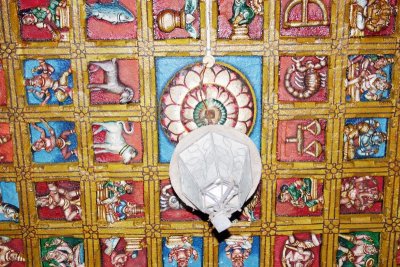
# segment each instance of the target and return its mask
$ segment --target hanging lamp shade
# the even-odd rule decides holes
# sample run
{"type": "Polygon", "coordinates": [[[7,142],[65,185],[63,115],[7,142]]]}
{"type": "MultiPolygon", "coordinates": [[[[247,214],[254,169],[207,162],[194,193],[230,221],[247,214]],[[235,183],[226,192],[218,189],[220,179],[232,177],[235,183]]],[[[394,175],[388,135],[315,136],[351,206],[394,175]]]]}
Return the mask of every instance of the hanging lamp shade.
{"type": "Polygon", "coordinates": [[[210,220],[219,233],[230,227],[231,223],[229,219],[234,212],[241,211],[244,204],[255,192],[260,180],[262,166],[259,151],[248,136],[228,126],[216,125],[210,125],[199,128],[185,136],[178,144],[174,152],[170,165],[170,175],[171,183],[176,193],[185,204],[210,216],[210,220]]]}

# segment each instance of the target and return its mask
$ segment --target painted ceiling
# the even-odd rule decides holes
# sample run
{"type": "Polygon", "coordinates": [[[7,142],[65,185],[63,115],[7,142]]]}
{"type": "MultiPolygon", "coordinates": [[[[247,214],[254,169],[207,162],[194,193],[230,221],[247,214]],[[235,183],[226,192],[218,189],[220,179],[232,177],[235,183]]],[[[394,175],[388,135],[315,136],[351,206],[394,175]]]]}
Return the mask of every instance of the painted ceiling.
{"type": "Polygon", "coordinates": [[[400,196],[399,75],[399,4],[397,0],[287,0],[273,1],[251,0],[212,0],[211,46],[216,62],[211,68],[201,63],[206,46],[206,2],[196,0],[0,0],[0,266],[20,267],[25,266],[141,266],[393,266],[400,265],[400,196]],[[260,151],[263,166],[261,181],[256,193],[232,219],[234,223],[227,233],[217,234],[205,215],[187,207],[177,198],[169,181],[169,163],[176,144],[191,131],[209,124],[228,125],[248,135],[260,151]]]}

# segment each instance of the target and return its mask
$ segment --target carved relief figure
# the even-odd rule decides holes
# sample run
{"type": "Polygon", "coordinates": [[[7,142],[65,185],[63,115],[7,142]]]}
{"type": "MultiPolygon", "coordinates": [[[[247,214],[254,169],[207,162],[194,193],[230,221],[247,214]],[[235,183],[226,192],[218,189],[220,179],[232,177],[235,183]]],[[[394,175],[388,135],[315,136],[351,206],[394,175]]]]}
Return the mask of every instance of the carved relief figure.
{"type": "Polygon", "coordinates": [[[166,221],[184,221],[199,220],[199,212],[194,212],[188,207],[178,198],[173,190],[172,185],[167,181],[162,181],[160,185],[160,206],[161,220],[166,221]]]}
{"type": "Polygon", "coordinates": [[[108,181],[110,182],[98,183],[97,195],[98,215],[101,220],[105,220],[109,223],[113,223],[135,217],[143,217],[143,184],[136,183],[136,189],[133,183],[124,181],[114,182],[108,181]]]}
{"type": "Polygon", "coordinates": [[[41,59],[36,60],[26,60],[24,63],[24,72],[25,86],[27,93],[27,100],[29,105],[39,105],[43,106],[47,104],[69,105],[72,104],[73,90],[73,86],[71,64],[70,60],[56,59],[51,59],[47,60],[41,59]]]}
{"type": "Polygon", "coordinates": [[[117,60],[115,58],[109,61],[95,62],[90,63],[94,68],[88,70],[91,72],[98,71],[100,68],[105,74],[105,82],[100,84],[93,83],[89,83],[88,87],[91,92],[100,91],[104,91],[113,94],[119,95],[119,103],[124,104],[128,103],[133,101],[134,96],[134,90],[120,81],[118,74],[119,74],[117,60]]]}
{"type": "Polygon", "coordinates": [[[347,119],[344,128],[344,160],[349,160],[371,158],[381,158],[386,155],[387,129],[388,119],[382,118],[358,118],[356,119],[347,119]]]}
{"type": "Polygon", "coordinates": [[[288,162],[297,161],[318,161],[316,162],[324,161],[325,157],[325,136],[326,120],[318,119],[312,120],[298,120],[280,121],[278,125],[278,134],[277,155],[278,161],[290,161],[288,162]]]}
{"type": "Polygon", "coordinates": [[[314,36],[319,37],[329,36],[330,32],[331,0],[315,0],[311,1],[305,0],[281,0],[281,20],[280,18],[281,25],[280,29],[281,35],[293,37],[303,36],[308,37],[314,36]]]}
{"type": "Polygon", "coordinates": [[[65,266],[74,267],[85,267],[83,239],[75,238],[57,237],[55,238],[48,238],[40,240],[41,255],[43,267],[65,266]]]}
{"type": "Polygon", "coordinates": [[[10,131],[10,123],[0,122],[0,164],[3,163],[12,163],[13,161],[13,142],[12,137],[10,131]]]}
{"type": "Polygon", "coordinates": [[[19,203],[18,194],[16,190],[16,184],[13,182],[6,182],[0,181],[0,222],[3,221],[19,222],[19,203]]]}
{"type": "Polygon", "coordinates": [[[382,189],[383,183],[381,177],[362,176],[364,177],[355,177],[348,179],[344,179],[342,183],[341,190],[340,204],[341,206],[341,213],[362,213],[370,213],[368,212],[376,213],[382,211],[383,193],[382,189]]]}
{"type": "Polygon", "coordinates": [[[111,237],[113,238],[101,239],[102,255],[102,266],[105,267],[112,267],[110,266],[119,267],[130,266],[145,267],[147,266],[146,253],[146,246],[144,238],[135,238],[127,237],[123,238],[115,237],[111,237]]]}
{"type": "Polygon", "coordinates": [[[137,38],[137,12],[136,1],[124,0],[86,0],[85,8],[86,14],[86,28],[87,38],[91,40],[129,40],[137,38]]]}
{"type": "Polygon", "coordinates": [[[234,40],[261,39],[263,33],[262,24],[264,8],[263,1],[259,0],[218,0],[219,11],[218,24],[218,38],[229,38],[234,40]]]}
{"type": "Polygon", "coordinates": [[[277,188],[277,197],[276,214],[280,216],[292,216],[321,215],[324,203],[322,183],[319,183],[318,180],[309,178],[304,178],[302,179],[278,179],[277,186],[280,188],[277,188]]]}
{"type": "Polygon", "coordinates": [[[168,267],[188,267],[186,266],[200,267],[202,266],[203,244],[203,238],[199,237],[183,236],[170,236],[163,239],[163,266],[168,267]]]}
{"type": "Polygon", "coordinates": [[[384,35],[391,35],[394,31],[394,24],[395,16],[397,13],[397,9],[396,5],[397,1],[387,0],[351,0],[350,5],[350,37],[359,37],[375,35],[383,36],[384,35]]]}
{"type": "MultiPolygon", "coordinates": [[[[126,123],[122,121],[112,121],[108,122],[101,122],[93,123],[92,126],[94,141],[93,147],[96,161],[99,162],[123,162],[125,165],[133,162],[138,162],[142,159],[138,155],[140,154],[136,146],[142,140],[138,140],[138,133],[141,129],[140,128],[135,131],[135,124],[130,122],[126,123]]],[[[136,126],[138,126],[137,122],[136,126]]]]}
{"type": "Polygon", "coordinates": [[[291,58],[294,63],[286,71],[284,78],[284,86],[287,92],[292,96],[297,99],[309,99],[321,90],[321,89],[326,88],[326,80],[327,76],[325,67],[327,66],[327,57],[321,57],[315,56],[319,60],[315,64],[313,60],[307,60],[303,63],[305,57],[298,58],[294,57],[291,58]],[[325,69],[325,72],[320,70],[325,69]]]}
{"type": "Polygon", "coordinates": [[[189,260],[192,256],[195,261],[198,259],[198,254],[197,250],[192,247],[191,242],[192,242],[190,237],[185,236],[182,236],[178,237],[170,237],[167,239],[166,248],[167,246],[170,250],[168,257],[168,261],[171,262],[176,261],[178,267],[187,267],[189,262],[189,260]]]}
{"type": "Polygon", "coordinates": [[[261,194],[260,190],[257,190],[253,197],[247,202],[243,208],[243,211],[241,215],[241,220],[246,220],[250,222],[252,222],[258,220],[260,216],[261,202],[261,194]]]}
{"type": "Polygon", "coordinates": [[[219,264],[218,266],[222,267],[226,266],[239,267],[244,267],[259,266],[259,237],[255,236],[241,235],[232,235],[220,243],[219,250],[219,264]]]}
{"type": "Polygon", "coordinates": [[[383,101],[389,99],[392,85],[392,70],[394,62],[394,58],[393,55],[355,55],[348,58],[347,78],[345,81],[345,85],[347,90],[346,97],[348,101],[362,102],[373,101],[383,101]]]}
{"type": "Polygon", "coordinates": [[[21,0],[19,3],[19,16],[21,27],[21,38],[28,41],[40,41],[44,40],[65,41],[69,41],[69,8],[67,0],[52,0],[40,1],[41,5],[37,5],[38,1],[21,0]]]}
{"type": "Polygon", "coordinates": [[[38,210],[39,218],[44,220],[49,219],[72,221],[80,219],[82,210],[81,205],[81,198],[80,200],[81,193],[79,189],[79,182],[63,181],[58,182],[48,182],[36,183],[36,205],[38,210]]]}
{"type": "Polygon", "coordinates": [[[23,243],[21,239],[12,239],[8,237],[4,236],[0,236],[0,267],[10,267],[17,266],[16,264],[20,263],[19,264],[18,266],[25,266],[26,259],[25,258],[23,254],[23,243]]]}
{"type": "Polygon", "coordinates": [[[281,251],[281,265],[277,266],[289,267],[312,266],[319,266],[318,260],[320,251],[321,241],[320,237],[313,233],[309,234],[293,235],[288,236],[281,251]]]}
{"type": "Polygon", "coordinates": [[[343,234],[339,234],[339,245],[336,258],[338,267],[346,266],[348,263],[352,263],[355,266],[365,267],[374,266],[378,266],[378,259],[380,234],[372,232],[354,232],[356,233],[343,234]]]}
{"type": "Polygon", "coordinates": [[[32,146],[31,147],[35,162],[57,162],[76,161],[77,157],[76,140],[72,141],[70,137],[76,135],[74,123],[62,122],[47,122],[42,118],[40,124],[32,123],[30,125],[32,146]],[[44,156],[39,156],[40,151],[50,155],[44,156]],[[62,158],[58,155],[61,154],[62,158]]]}
{"type": "Polygon", "coordinates": [[[153,12],[155,20],[154,23],[154,33],[155,39],[187,38],[188,37],[195,39],[199,38],[200,27],[199,4],[198,0],[165,1],[155,0],[153,3],[153,12]]]}

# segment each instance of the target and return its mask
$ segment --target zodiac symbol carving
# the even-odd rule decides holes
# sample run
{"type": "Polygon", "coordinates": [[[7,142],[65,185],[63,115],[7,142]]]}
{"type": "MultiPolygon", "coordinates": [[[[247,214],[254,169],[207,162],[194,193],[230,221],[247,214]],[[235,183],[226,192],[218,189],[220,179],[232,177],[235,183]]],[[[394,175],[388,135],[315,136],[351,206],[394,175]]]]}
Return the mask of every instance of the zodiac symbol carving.
{"type": "Polygon", "coordinates": [[[285,10],[284,15],[283,24],[283,28],[300,27],[320,26],[324,26],[329,25],[328,16],[328,12],[326,7],[324,3],[320,0],[294,0],[289,2],[285,10]],[[317,5],[320,9],[322,13],[322,20],[309,20],[308,13],[309,4],[313,4],[317,5]],[[289,16],[291,12],[297,5],[301,5],[301,11],[302,9],[301,17],[301,21],[290,21],[289,16]]]}
{"type": "Polygon", "coordinates": [[[300,99],[305,99],[311,97],[321,89],[326,87],[326,74],[318,71],[325,67],[327,64],[326,57],[316,57],[319,59],[319,63],[315,64],[310,60],[306,61],[305,65],[301,65],[305,57],[298,59],[293,57],[292,61],[296,63],[291,66],[292,67],[287,69],[284,80],[285,89],[294,97],[300,99]],[[295,85],[292,84],[291,78],[293,73],[295,73],[295,85]]]}
{"type": "Polygon", "coordinates": [[[314,136],[318,136],[321,132],[322,129],[320,124],[318,120],[313,120],[312,122],[307,125],[300,125],[302,124],[297,125],[297,133],[295,137],[286,138],[286,143],[297,143],[297,153],[301,155],[304,153],[312,156],[316,158],[318,158],[321,154],[323,149],[321,143],[316,140],[314,140],[305,147],[305,144],[304,131],[308,131],[309,132],[314,136]]]}

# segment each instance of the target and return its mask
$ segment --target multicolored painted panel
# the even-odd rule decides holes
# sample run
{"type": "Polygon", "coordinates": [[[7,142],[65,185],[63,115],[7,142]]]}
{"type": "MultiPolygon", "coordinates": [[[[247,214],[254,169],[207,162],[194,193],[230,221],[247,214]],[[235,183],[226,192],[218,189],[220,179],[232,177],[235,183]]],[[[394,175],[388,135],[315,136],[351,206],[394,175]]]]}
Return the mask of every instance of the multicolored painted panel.
{"type": "Polygon", "coordinates": [[[359,267],[400,266],[400,82],[400,21],[398,0],[263,0],[211,0],[211,24],[207,27],[207,0],[27,0],[3,1],[1,5],[0,32],[0,266],[64,266],[73,267],[96,266],[168,266],[253,267],[258,266],[359,267]],[[254,195],[231,216],[232,225],[228,232],[218,233],[207,215],[188,207],[175,193],[170,181],[170,161],[176,145],[190,133],[206,125],[222,125],[233,128],[249,136],[259,151],[262,163],[261,181],[254,195]],[[214,57],[215,64],[203,60],[207,48],[214,57]]]}

